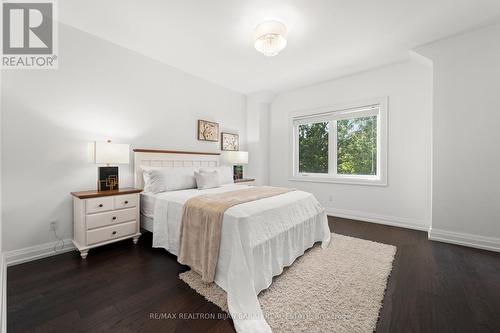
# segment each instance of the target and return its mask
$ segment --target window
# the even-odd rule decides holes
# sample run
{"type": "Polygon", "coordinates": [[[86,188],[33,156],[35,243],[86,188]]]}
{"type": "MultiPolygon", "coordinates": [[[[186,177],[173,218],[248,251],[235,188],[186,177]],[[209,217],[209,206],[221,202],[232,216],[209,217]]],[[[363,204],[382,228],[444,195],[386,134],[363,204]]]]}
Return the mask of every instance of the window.
{"type": "Polygon", "coordinates": [[[299,141],[299,172],[304,173],[328,173],[328,154],[329,126],[329,122],[317,122],[319,123],[314,123],[299,125],[298,129],[299,141]]]}
{"type": "Polygon", "coordinates": [[[376,103],[351,105],[340,108],[326,108],[292,116],[293,138],[293,171],[292,180],[381,185],[386,185],[386,100],[381,99],[376,103]]]}
{"type": "Polygon", "coordinates": [[[377,159],[377,116],[372,116],[368,117],[363,117],[341,120],[337,121],[337,172],[338,174],[359,175],[376,175],[377,159]]]}

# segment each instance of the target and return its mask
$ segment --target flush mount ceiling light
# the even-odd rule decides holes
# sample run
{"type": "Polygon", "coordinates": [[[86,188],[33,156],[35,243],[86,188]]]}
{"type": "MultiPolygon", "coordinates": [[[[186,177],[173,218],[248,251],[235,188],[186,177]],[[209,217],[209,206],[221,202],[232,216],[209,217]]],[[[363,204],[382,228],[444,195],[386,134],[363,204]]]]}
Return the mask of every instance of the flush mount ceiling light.
{"type": "Polygon", "coordinates": [[[275,21],[267,21],[258,25],[255,30],[255,40],[254,45],[257,50],[262,53],[266,56],[275,56],[286,47],[287,43],[286,36],[287,31],[286,27],[283,23],[275,21]]]}

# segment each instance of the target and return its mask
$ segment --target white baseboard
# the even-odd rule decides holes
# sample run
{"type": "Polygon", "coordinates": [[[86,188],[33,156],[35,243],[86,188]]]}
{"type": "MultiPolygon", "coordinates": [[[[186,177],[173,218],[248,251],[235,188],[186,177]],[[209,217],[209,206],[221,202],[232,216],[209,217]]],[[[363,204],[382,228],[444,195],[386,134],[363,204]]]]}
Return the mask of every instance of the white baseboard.
{"type": "Polygon", "coordinates": [[[5,262],[6,266],[10,266],[20,264],[26,262],[43,258],[70,251],[75,249],[75,248],[71,239],[65,239],[64,242],[64,246],[62,246],[61,242],[52,242],[39,245],[35,246],[12,251],[8,251],[4,253],[5,262]]]}
{"type": "Polygon", "coordinates": [[[435,241],[437,241],[470,247],[487,250],[493,251],[500,252],[500,238],[496,238],[476,235],[463,233],[454,232],[438,229],[433,228],[429,228],[428,239],[435,241]]]}
{"type": "Polygon", "coordinates": [[[428,231],[431,224],[430,221],[421,220],[398,217],[388,216],[373,214],[357,211],[340,209],[332,208],[325,208],[327,215],[344,218],[386,225],[411,229],[422,231],[428,231]]]}

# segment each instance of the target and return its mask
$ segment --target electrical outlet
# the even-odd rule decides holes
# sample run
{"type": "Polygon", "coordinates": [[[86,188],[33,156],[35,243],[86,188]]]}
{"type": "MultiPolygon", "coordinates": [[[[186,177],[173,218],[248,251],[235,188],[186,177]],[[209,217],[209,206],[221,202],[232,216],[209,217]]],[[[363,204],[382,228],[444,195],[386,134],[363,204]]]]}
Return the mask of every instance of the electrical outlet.
{"type": "Polygon", "coordinates": [[[52,220],[54,221],[50,221],[50,230],[53,231],[57,230],[58,226],[58,224],[57,220],[52,220]]]}

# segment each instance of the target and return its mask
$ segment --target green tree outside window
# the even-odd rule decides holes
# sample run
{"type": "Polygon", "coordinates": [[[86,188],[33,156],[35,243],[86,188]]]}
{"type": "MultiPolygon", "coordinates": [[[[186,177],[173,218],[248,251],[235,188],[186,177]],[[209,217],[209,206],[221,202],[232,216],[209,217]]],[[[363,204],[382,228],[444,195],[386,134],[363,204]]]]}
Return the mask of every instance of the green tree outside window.
{"type": "Polygon", "coordinates": [[[377,116],[340,120],[337,121],[337,173],[349,175],[377,175],[377,116]]]}
{"type": "Polygon", "coordinates": [[[328,173],[328,139],[329,131],[328,122],[322,122],[311,124],[299,125],[298,129],[299,133],[299,173],[328,173]]]}
{"type": "MultiPolygon", "coordinates": [[[[337,151],[337,174],[344,175],[377,175],[377,116],[371,116],[369,117],[364,117],[340,120],[336,121],[337,151]]],[[[312,173],[327,174],[329,171],[329,122],[320,122],[316,123],[304,124],[298,126],[299,143],[299,173],[312,173]]]]}

